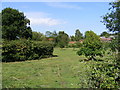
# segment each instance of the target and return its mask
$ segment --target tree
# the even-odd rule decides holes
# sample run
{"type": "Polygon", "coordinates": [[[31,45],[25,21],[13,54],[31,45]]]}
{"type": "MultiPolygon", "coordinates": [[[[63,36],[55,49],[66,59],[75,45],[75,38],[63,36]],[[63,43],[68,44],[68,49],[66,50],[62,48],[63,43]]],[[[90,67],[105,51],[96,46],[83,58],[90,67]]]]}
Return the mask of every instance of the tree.
{"type": "Polygon", "coordinates": [[[52,38],[54,40],[52,40],[54,44],[55,47],[58,43],[58,35],[56,31],[50,32],[51,31],[46,31],[45,35],[47,39],[48,38],[52,38]]]}
{"type": "Polygon", "coordinates": [[[59,44],[60,48],[63,48],[68,45],[69,40],[69,36],[63,31],[59,31],[58,38],[58,46],[59,44]]]}
{"type": "Polygon", "coordinates": [[[111,8],[108,9],[112,11],[111,12],[106,14],[107,15],[103,16],[103,21],[102,21],[104,24],[104,26],[105,24],[107,29],[108,27],[109,31],[116,32],[118,33],[120,30],[120,25],[119,27],[120,23],[120,1],[118,2],[114,2],[110,3],[111,7],[111,8]]]}
{"type": "Polygon", "coordinates": [[[117,43],[117,47],[114,47],[114,50],[118,49],[116,50],[118,50],[118,54],[117,65],[120,66],[120,1],[116,1],[118,2],[114,2],[110,3],[111,7],[109,8],[110,12],[111,13],[107,13],[104,17],[103,15],[103,21],[101,22],[105,23],[103,24],[107,26],[105,27],[110,30],[109,31],[116,33],[117,33],[117,38],[116,38],[118,45],[117,43]]]}
{"type": "Polygon", "coordinates": [[[72,41],[75,41],[75,36],[70,36],[70,40],[72,41]]]}
{"type": "Polygon", "coordinates": [[[26,38],[24,39],[32,38],[32,31],[29,25],[30,25],[30,20],[25,17],[27,16],[24,16],[24,13],[18,11],[18,10],[10,8],[4,8],[6,9],[2,10],[2,38],[5,39],[10,40],[14,40],[20,38],[26,38]]]}
{"type": "Polygon", "coordinates": [[[48,37],[52,37],[53,35],[53,33],[49,31],[46,31],[45,36],[48,37]]]}
{"type": "Polygon", "coordinates": [[[54,45],[55,46],[59,45],[58,44],[58,35],[56,31],[54,31],[52,36],[54,40],[53,39],[54,45]]]}
{"type": "MultiPolygon", "coordinates": [[[[103,16],[103,21],[101,22],[105,23],[103,24],[107,26],[105,27],[110,30],[109,31],[117,33],[118,37],[117,40],[118,38],[118,45],[120,45],[120,1],[116,2],[114,2],[110,3],[111,7],[108,9],[112,12],[105,14],[107,15],[103,16]]],[[[120,53],[120,49],[118,49],[119,51],[120,53]]]]}
{"type": "Polygon", "coordinates": [[[79,30],[78,28],[75,33],[75,40],[78,41],[82,39],[83,38],[82,34],[79,30]]]}
{"type": "Polygon", "coordinates": [[[42,33],[38,32],[32,32],[32,40],[41,41],[42,41],[46,38],[45,37],[42,33]]]}
{"type": "Polygon", "coordinates": [[[89,61],[90,60],[94,59],[95,61],[95,56],[102,56],[102,44],[100,40],[99,36],[98,36],[92,31],[86,31],[85,36],[85,40],[83,41],[83,45],[77,53],[79,55],[86,55],[84,56],[88,57],[89,61]]]}
{"type": "Polygon", "coordinates": [[[106,37],[106,38],[110,36],[110,34],[105,31],[103,32],[102,32],[100,36],[102,36],[106,37]]]}

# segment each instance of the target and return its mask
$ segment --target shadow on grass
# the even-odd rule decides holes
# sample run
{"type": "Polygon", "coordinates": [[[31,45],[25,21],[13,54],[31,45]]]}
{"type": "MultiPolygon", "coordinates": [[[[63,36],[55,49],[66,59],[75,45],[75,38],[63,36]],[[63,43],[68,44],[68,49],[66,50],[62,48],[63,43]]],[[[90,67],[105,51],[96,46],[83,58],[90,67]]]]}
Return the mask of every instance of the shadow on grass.
{"type": "Polygon", "coordinates": [[[46,55],[42,56],[38,58],[31,59],[27,60],[10,60],[12,59],[5,61],[1,61],[5,63],[9,62],[7,63],[14,62],[22,62],[34,60],[39,60],[47,58],[58,57],[58,55],[46,55]]]}
{"type": "Polygon", "coordinates": [[[52,55],[52,57],[58,57],[58,55],[52,55]]]}
{"type": "Polygon", "coordinates": [[[92,60],[88,59],[80,59],[79,62],[88,61],[97,61],[101,62],[105,60],[102,59],[96,59],[92,60]]]}
{"type": "MultiPolygon", "coordinates": [[[[45,59],[46,58],[58,57],[58,55],[45,55],[41,57],[37,60],[45,59]]],[[[34,59],[36,60],[38,59],[34,59]]]]}

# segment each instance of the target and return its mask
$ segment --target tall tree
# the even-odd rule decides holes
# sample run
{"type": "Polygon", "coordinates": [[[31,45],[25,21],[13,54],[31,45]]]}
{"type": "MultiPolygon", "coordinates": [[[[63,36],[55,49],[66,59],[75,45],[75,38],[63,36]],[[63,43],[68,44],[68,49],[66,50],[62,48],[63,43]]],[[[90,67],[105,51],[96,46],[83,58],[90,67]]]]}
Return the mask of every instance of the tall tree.
{"type": "Polygon", "coordinates": [[[75,40],[78,41],[83,38],[82,34],[78,28],[75,33],[75,40]]]}
{"type": "Polygon", "coordinates": [[[105,31],[103,32],[102,32],[100,36],[102,36],[106,37],[106,38],[110,36],[110,34],[105,31]]]}
{"type": "Polygon", "coordinates": [[[113,47],[118,50],[118,56],[117,63],[119,67],[120,65],[120,1],[117,1],[115,2],[110,3],[111,7],[109,8],[110,12],[111,13],[107,13],[104,17],[103,15],[103,21],[101,22],[105,23],[103,24],[107,26],[105,27],[109,29],[109,31],[117,33],[118,38],[117,36],[116,40],[117,38],[117,43],[118,43],[117,47],[113,47]]]}
{"type": "Polygon", "coordinates": [[[10,8],[4,8],[6,9],[2,10],[2,38],[5,39],[10,40],[14,40],[20,38],[24,38],[29,39],[27,38],[32,38],[32,31],[29,25],[30,25],[30,20],[25,17],[27,16],[24,16],[24,13],[18,11],[18,10],[10,8]]]}
{"type": "Polygon", "coordinates": [[[107,29],[108,27],[109,31],[116,32],[118,33],[120,30],[120,1],[117,2],[114,2],[110,3],[111,7],[109,8],[110,12],[111,13],[107,13],[104,17],[103,15],[103,21],[102,21],[104,24],[104,26],[105,24],[107,29]]]}
{"type": "Polygon", "coordinates": [[[75,41],[75,36],[70,36],[71,41],[75,41]]]}
{"type": "Polygon", "coordinates": [[[59,31],[58,38],[58,46],[59,44],[60,48],[63,48],[68,45],[69,40],[69,36],[63,31],[59,31]]]}
{"type": "Polygon", "coordinates": [[[86,55],[84,56],[88,57],[89,60],[94,59],[95,59],[95,56],[102,56],[102,44],[100,40],[99,36],[98,36],[92,31],[86,31],[85,35],[85,39],[83,43],[83,45],[77,53],[79,55],[86,55]]]}

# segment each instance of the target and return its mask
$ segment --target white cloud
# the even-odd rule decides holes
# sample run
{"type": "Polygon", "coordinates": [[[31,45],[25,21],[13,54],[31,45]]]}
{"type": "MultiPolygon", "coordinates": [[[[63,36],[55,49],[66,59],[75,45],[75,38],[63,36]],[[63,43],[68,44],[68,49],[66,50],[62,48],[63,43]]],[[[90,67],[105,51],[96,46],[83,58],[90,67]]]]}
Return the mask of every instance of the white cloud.
{"type": "Polygon", "coordinates": [[[42,25],[51,26],[60,24],[60,21],[55,19],[49,18],[29,18],[31,22],[31,24],[38,25],[42,25]]]}
{"type": "Polygon", "coordinates": [[[64,21],[65,20],[55,19],[48,16],[52,14],[50,14],[42,12],[27,12],[26,11],[25,16],[30,19],[31,26],[32,25],[39,25],[52,26],[63,24],[67,23],[64,21]]]}
{"type": "Polygon", "coordinates": [[[81,7],[76,5],[63,3],[62,1],[62,3],[58,2],[53,2],[55,3],[50,2],[49,3],[45,3],[49,6],[59,8],[63,8],[76,9],[83,9],[81,7]]]}

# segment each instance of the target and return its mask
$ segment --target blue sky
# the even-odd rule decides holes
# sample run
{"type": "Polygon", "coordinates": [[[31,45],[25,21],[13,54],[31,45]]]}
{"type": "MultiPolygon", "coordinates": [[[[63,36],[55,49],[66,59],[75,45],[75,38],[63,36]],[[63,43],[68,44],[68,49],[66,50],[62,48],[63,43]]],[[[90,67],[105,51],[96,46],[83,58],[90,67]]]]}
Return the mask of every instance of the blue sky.
{"type": "Polygon", "coordinates": [[[106,27],[100,21],[102,20],[101,16],[105,15],[108,11],[109,6],[109,2],[3,2],[2,5],[2,9],[7,8],[5,7],[10,7],[16,9],[17,9],[22,12],[24,12],[27,18],[30,19],[31,23],[31,25],[30,25],[33,31],[35,31],[40,32],[45,34],[46,31],[63,31],[63,30],[70,35],[74,35],[76,29],[78,29],[83,33],[85,33],[85,31],[91,30],[98,34],[102,33],[103,31],[107,31],[106,27]]]}

